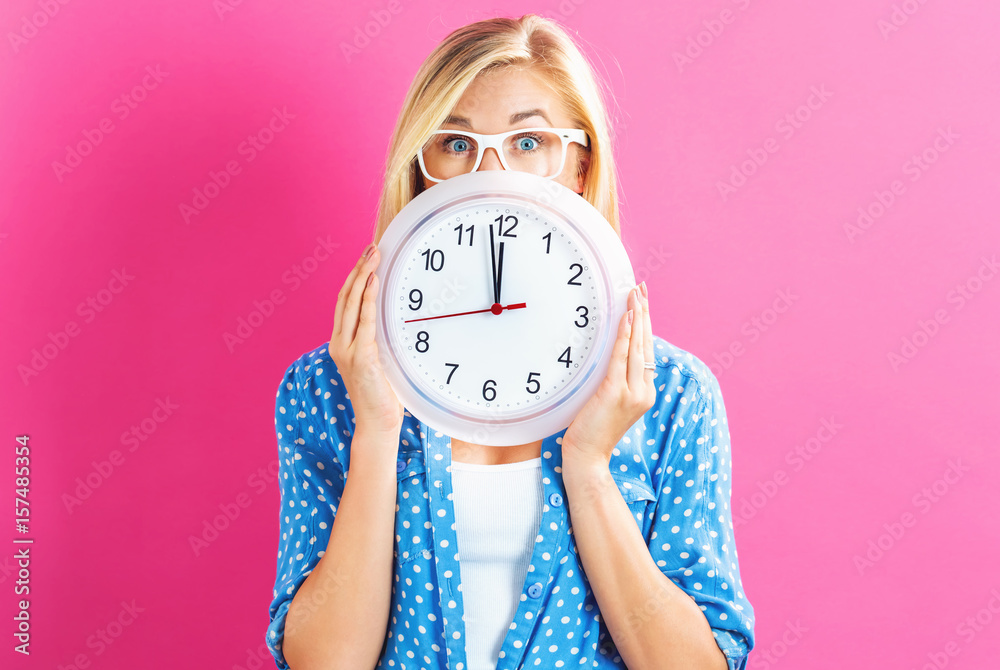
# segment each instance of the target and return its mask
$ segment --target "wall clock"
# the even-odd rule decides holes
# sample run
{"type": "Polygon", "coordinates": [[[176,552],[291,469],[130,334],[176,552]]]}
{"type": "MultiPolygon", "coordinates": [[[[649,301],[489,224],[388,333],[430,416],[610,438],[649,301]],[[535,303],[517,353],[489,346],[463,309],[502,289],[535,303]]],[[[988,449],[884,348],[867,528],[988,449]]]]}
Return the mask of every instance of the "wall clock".
{"type": "Polygon", "coordinates": [[[618,324],[635,279],[627,253],[608,221],[585,198],[556,182],[525,172],[495,170],[466,173],[440,182],[412,199],[390,223],[379,243],[380,261],[377,272],[381,281],[376,318],[376,341],[387,379],[407,411],[432,428],[462,441],[491,446],[513,446],[540,440],[566,428],[605,378],[618,324]]]}

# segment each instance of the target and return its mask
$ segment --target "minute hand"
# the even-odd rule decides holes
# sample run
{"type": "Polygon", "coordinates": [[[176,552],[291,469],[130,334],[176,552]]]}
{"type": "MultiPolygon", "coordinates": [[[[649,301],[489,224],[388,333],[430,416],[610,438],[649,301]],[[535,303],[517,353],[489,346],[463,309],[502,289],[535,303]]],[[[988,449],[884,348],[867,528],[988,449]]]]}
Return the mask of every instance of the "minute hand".
{"type": "Polygon", "coordinates": [[[499,281],[497,269],[497,265],[496,252],[495,248],[493,226],[490,224],[490,244],[491,250],[492,272],[491,276],[493,287],[493,292],[494,304],[499,304],[500,299],[499,294],[499,281]]]}

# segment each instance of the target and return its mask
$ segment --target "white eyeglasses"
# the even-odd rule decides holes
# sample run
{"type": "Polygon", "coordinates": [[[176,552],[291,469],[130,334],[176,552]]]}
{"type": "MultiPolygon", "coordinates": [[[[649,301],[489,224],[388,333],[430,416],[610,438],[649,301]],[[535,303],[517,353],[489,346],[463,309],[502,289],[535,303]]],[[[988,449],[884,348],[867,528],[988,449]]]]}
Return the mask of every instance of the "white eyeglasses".
{"type": "Polygon", "coordinates": [[[551,180],[562,172],[569,142],[575,142],[584,147],[588,146],[588,137],[583,129],[527,128],[489,135],[455,130],[434,130],[417,157],[424,176],[430,181],[439,182],[452,177],[477,170],[486,148],[492,148],[497,152],[504,169],[532,173],[551,180]]]}

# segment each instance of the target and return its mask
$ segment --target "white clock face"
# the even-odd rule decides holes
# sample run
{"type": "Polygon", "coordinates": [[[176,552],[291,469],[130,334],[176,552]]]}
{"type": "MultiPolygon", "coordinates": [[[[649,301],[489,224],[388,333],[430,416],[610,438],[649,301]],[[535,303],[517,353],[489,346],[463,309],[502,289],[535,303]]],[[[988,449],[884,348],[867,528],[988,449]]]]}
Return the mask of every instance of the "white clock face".
{"type": "Polygon", "coordinates": [[[400,400],[418,419],[454,438],[485,445],[502,446],[523,444],[552,435],[567,426],[603,380],[621,316],[635,279],[627,255],[612,227],[592,205],[570,189],[534,175],[510,171],[484,171],[456,176],[419,194],[394,218],[379,241],[381,257],[377,271],[381,281],[376,322],[376,338],[386,376],[400,400]]]}
{"type": "Polygon", "coordinates": [[[442,406],[472,416],[511,417],[529,414],[553,402],[592,362],[598,331],[606,315],[608,298],[600,268],[586,242],[564,226],[554,225],[543,213],[506,202],[485,200],[450,209],[448,216],[421,227],[407,243],[396,262],[398,270],[383,289],[395,298],[388,325],[394,341],[399,344],[400,363],[442,406]],[[494,266],[498,277],[494,287],[494,266]]]}

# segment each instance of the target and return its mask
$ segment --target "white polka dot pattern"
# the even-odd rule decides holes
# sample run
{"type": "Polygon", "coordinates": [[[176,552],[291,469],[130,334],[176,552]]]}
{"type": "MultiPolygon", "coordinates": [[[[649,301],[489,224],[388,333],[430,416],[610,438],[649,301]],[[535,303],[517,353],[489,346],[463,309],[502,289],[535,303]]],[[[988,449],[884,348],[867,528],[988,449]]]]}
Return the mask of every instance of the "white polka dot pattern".
{"type": "MultiPolygon", "coordinates": [[[[754,614],[741,583],[731,515],[731,453],[726,411],[717,380],[702,360],[655,336],[657,400],[652,407],[615,446],[609,469],[623,498],[634,515],[656,566],[699,605],[731,670],[744,670],[754,642],[754,614]]],[[[467,666],[463,602],[451,480],[449,438],[405,412],[399,448],[392,599],[384,649],[376,667],[397,670],[486,670],[467,666]]],[[[324,553],[349,467],[354,415],[343,382],[324,344],[299,358],[287,370],[277,392],[275,422],[280,461],[281,506],[277,570],[266,640],[278,668],[287,669],[281,648],[285,616],[294,594],[324,553]]],[[[626,668],[606,627],[577,552],[561,472],[561,439],[565,429],[542,440],[543,513],[519,602],[497,660],[496,669],[567,667],[626,668]]]]}

